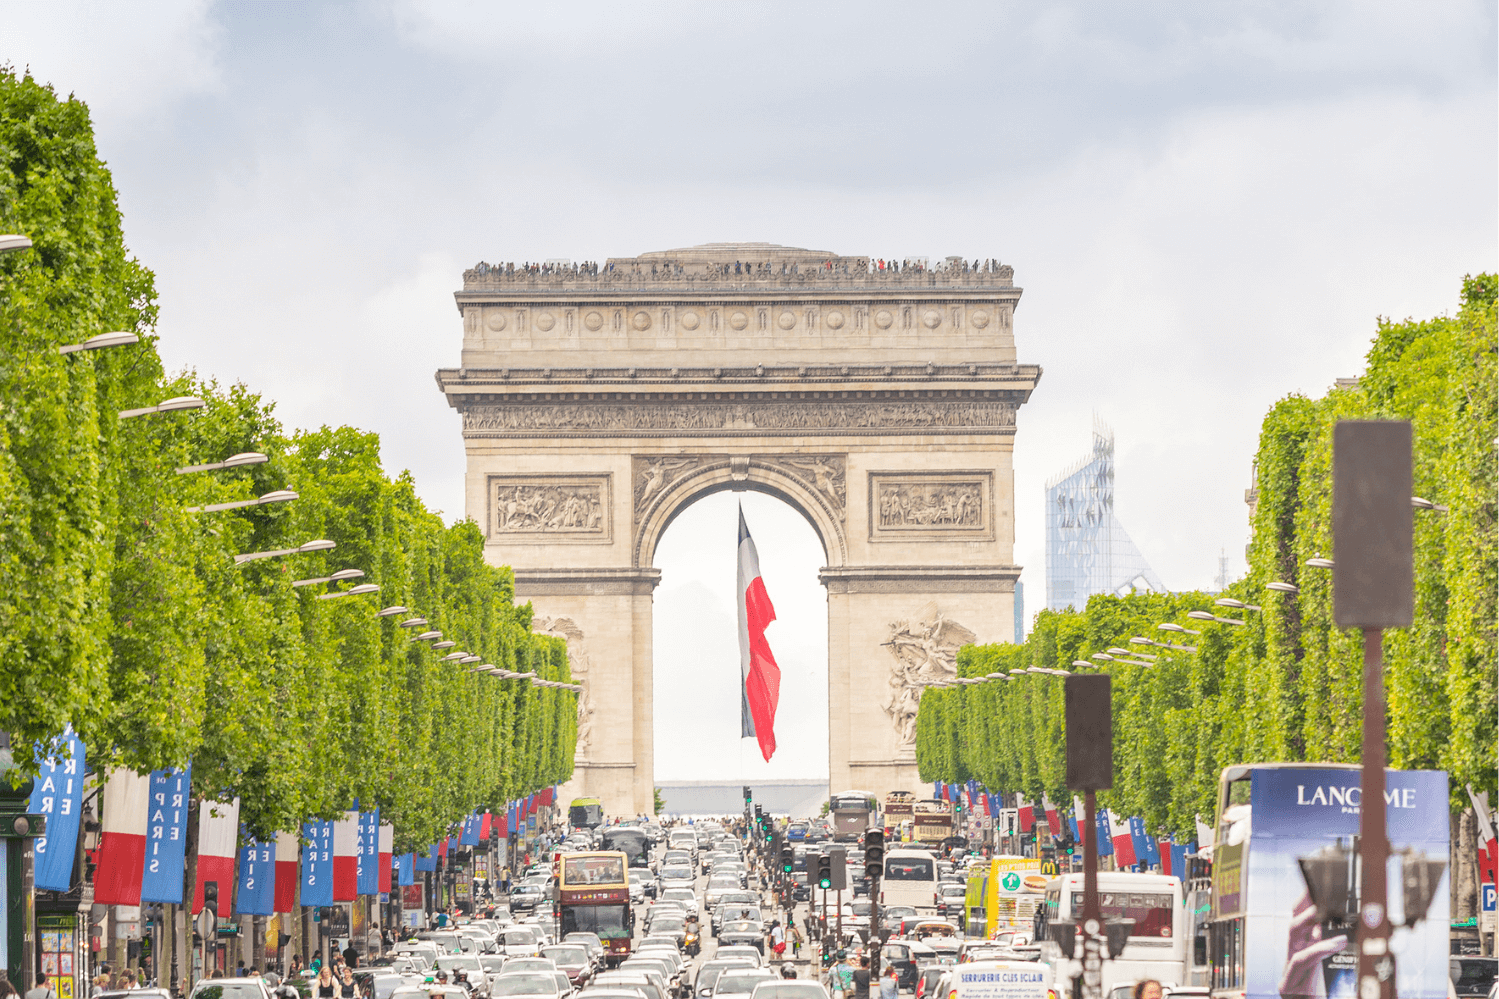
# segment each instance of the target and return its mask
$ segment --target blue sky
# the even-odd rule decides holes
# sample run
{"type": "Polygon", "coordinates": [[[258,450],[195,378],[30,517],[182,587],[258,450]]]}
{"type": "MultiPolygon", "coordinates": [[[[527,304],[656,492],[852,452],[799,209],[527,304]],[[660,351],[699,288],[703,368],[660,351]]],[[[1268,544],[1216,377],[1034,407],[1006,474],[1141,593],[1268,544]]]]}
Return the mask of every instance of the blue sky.
{"type": "MultiPolygon", "coordinates": [[[[430,505],[461,516],[463,458],[457,418],[435,390],[431,371],[456,363],[461,332],[450,295],[475,260],[596,259],[718,240],[759,240],[880,256],[997,257],[1013,265],[1025,292],[1015,322],[1020,358],[1047,369],[1017,436],[1017,551],[1033,610],[1043,591],[1042,482],[1086,450],[1095,412],[1118,434],[1118,516],[1168,587],[1210,586],[1223,548],[1241,569],[1251,460],[1263,411],[1287,392],[1322,393],[1336,377],[1357,373],[1377,316],[1425,316],[1453,309],[1463,273],[1496,269],[1496,21],[1492,2],[913,4],[13,3],[0,12],[0,58],[87,100],[119,188],[130,246],[158,275],[167,361],[264,391],[290,425],[347,422],[380,432],[391,469],[410,468],[430,505]]],[[[732,552],[732,504],[706,505],[667,535],[658,603],[658,719],[659,778],[726,777],[735,716],[675,710],[676,679],[704,668],[702,648],[666,636],[729,609],[733,563],[720,582],[694,555],[717,543],[732,552]]],[[[806,535],[755,526],[773,599],[802,611],[772,632],[805,695],[786,699],[784,752],[749,776],[813,776],[825,771],[820,614],[823,599],[806,535]]]]}

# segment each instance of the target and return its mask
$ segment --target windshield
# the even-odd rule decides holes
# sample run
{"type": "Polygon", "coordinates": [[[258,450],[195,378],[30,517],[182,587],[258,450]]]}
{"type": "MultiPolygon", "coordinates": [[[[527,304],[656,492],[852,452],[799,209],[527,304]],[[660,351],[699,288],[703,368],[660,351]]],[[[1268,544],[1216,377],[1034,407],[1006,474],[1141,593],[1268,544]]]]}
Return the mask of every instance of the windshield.
{"type": "MultiPolygon", "coordinates": [[[[1101,912],[1106,919],[1120,918],[1133,920],[1129,935],[1133,937],[1170,938],[1173,934],[1173,895],[1164,893],[1099,892],[1101,912]]],[[[1071,895],[1074,911],[1082,912],[1083,893],[1075,892],[1071,895]]]]}
{"type": "Polygon", "coordinates": [[[604,833],[603,846],[607,850],[624,852],[630,867],[648,867],[649,839],[642,831],[635,829],[612,829],[604,833]]]}
{"type": "Polygon", "coordinates": [[[695,902],[696,898],[692,889],[684,888],[671,888],[662,893],[662,900],[677,900],[695,902]]]}
{"type": "Polygon", "coordinates": [[[768,977],[766,973],[754,973],[733,969],[725,972],[718,979],[715,986],[715,994],[732,993],[748,993],[753,991],[756,985],[768,977]]]}
{"type": "Polygon", "coordinates": [[[726,924],[723,928],[723,932],[730,933],[759,933],[761,929],[761,924],[749,921],[734,921],[726,924]]]}
{"type": "Polygon", "coordinates": [[[595,934],[604,939],[628,939],[631,935],[627,927],[628,905],[622,903],[605,905],[571,905],[563,907],[561,915],[561,932],[564,937],[572,932],[586,932],[595,934]]]}
{"type": "Polygon", "coordinates": [[[659,916],[651,921],[651,932],[655,934],[665,932],[673,933],[685,928],[685,923],[682,917],[673,914],[659,916]]]}
{"type": "Polygon", "coordinates": [[[491,985],[491,994],[495,996],[540,995],[548,995],[557,993],[557,981],[549,974],[511,974],[499,976],[491,985]]]}
{"type": "Polygon", "coordinates": [[[543,948],[542,952],[543,956],[550,959],[558,965],[580,965],[588,963],[587,951],[581,947],[566,947],[554,946],[543,948]]]}
{"type": "Polygon", "coordinates": [[[478,970],[483,969],[480,960],[475,957],[465,957],[443,956],[437,959],[437,967],[445,970],[452,971],[457,969],[470,970],[478,970]]]}
{"type": "Polygon", "coordinates": [[[820,985],[810,982],[799,983],[787,982],[771,982],[757,987],[754,993],[755,999],[824,999],[823,989],[820,985]]]}
{"type": "Polygon", "coordinates": [[[520,947],[533,946],[537,943],[534,937],[528,930],[514,930],[508,931],[504,934],[504,942],[506,946],[516,946],[520,947]]]}
{"type": "Polygon", "coordinates": [[[890,858],[885,861],[885,880],[906,880],[929,881],[934,880],[934,871],[933,862],[926,858],[890,858]]]}
{"type": "Polygon", "coordinates": [[[257,985],[248,984],[208,985],[200,986],[192,992],[193,999],[264,999],[264,991],[257,985]]]}
{"type": "Polygon", "coordinates": [[[625,881],[625,859],[615,856],[584,855],[565,857],[563,863],[563,883],[568,886],[602,884],[619,884],[625,881]]]}
{"type": "Polygon", "coordinates": [[[684,867],[671,867],[663,870],[662,875],[662,879],[693,879],[693,875],[690,868],[684,867]]]}

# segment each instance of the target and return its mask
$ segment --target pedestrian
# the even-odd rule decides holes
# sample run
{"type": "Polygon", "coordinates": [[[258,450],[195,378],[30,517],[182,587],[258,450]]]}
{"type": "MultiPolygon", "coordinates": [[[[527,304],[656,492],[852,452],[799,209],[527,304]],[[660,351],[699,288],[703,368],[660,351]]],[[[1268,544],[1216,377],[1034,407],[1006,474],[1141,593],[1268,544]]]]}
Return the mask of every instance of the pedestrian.
{"type": "Polygon", "coordinates": [[[789,937],[793,955],[793,960],[799,960],[801,947],[803,942],[803,937],[800,929],[793,920],[789,922],[789,937]]]}
{"type": "Polygon", "coordinates": [[[371,962],[381,954],[383,937],[378,922],[372,921],[366,939],[366,953],[371,960],[371,962]]]}
{"type": "Polygon", "coordinates": [[[858,967],[852,972],[853,992],[853,999],[869,999],[871,980],[869,968],[869,957],[861,956],[858,962],[858,967]]]}
{"type": "Polygon", "coordinates": [[[342,999],[358,999],[359,995],[359,989],[353,977],[353,971],[346,966],[342,971],[339,994],[342,999]]]}
{"type": "Polygon", "coordinates": [[[840,951],[838,962],[830,967],[827,977],[827,984],[831,994],[831,999],[848,999],[852,986],[853,960],[851,956],[844,958],[840,951]]]}
{"type": "Polygon", "coordinates": [[[0,999],[10,999],[15,996],[19,999],[19,995],[7,976],[3,971],[0,971],[0,999]]]}
{"type": "Polygon", "coordinates": [[[1153,979],[1145,979],[1136,983],[1132,991],[1132,999],[1162,999],[1163,989],[1161,982],[1153,979]]]}
{"type": "Polygon", "coordinates": [[[314,994],[317,999],[337,999],[337,987],[330,967],[322,966],[319,970],[314,994]]]}
{"type": "Polygon", "coordinates": [[[358,966],[359,951],[354,946],[352,936],[346,947],[342,952],[342,957],[345,965],[350,968],[354,968],[358,966]]]}
{"type": "Polygon", "coordinates": [[[302,956],[298,953],[293,953],[292,958],[291,969],[292,973],[303,969],[302,956]]]}
{"type": "Polygon", "coordinates": [[[892,964],[886,968],[880,982],[879,999],[899,999],[899,991],[897,968],[892,964]]]}
{"type": "Polygon", "coordinates": [[[786,948],[786,938],[785,931],[779,920],[772,920],[770,932],[770,942],[775,961],[783,961],[786,948]]]}
{"type": "Polygon", "coordinates": [[[57,994],[48,983],[46,973],[38,973],[36,977],[36,983],[34,987],[26,992],[24,999],[57,999],[57,994]]]}

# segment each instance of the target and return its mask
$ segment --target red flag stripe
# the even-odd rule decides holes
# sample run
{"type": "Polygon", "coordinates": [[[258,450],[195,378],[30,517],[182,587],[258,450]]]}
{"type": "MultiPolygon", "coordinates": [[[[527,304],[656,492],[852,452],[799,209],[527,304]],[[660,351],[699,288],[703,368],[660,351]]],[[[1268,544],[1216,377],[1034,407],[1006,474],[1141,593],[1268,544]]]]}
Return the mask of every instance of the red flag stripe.
{"type": "Polygon", "coordinates": [[[149,798],[149,775],[139,775],[125,769],[110,770],[103,792],[102,836],[97,854],[94,898],[99,904],[140,905],[146,847],[147,817],[149,798]]]}

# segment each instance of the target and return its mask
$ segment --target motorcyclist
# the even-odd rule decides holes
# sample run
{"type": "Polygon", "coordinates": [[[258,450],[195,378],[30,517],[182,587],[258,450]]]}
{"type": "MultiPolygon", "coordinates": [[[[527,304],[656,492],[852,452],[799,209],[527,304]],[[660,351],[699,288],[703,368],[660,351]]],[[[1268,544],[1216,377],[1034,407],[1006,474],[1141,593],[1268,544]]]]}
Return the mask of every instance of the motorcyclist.
{"type": "Polygon", "coordinates": [[[796,967],[788,962],[782,964],[780,972],[782,978],[787,979],[797,979],[797,973],[796,967]]]}
{"type": "Polygon", "coordinates": [[[465,989],[471,996],[475,990],[475,986],[469,981],[468,975],[465,969],[460,968],[454,970],[454,983],[465,989]]]}
{"type": "Polygon", "coordinates": [[[690,956],[696,956],[700,951],[700,933],[698,916],[695,912],[688,914],[684,922],[685,932],[684,948],[690,956]]]}

